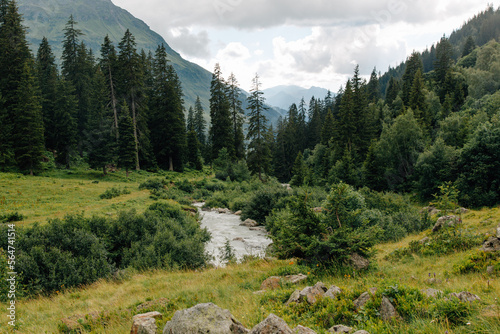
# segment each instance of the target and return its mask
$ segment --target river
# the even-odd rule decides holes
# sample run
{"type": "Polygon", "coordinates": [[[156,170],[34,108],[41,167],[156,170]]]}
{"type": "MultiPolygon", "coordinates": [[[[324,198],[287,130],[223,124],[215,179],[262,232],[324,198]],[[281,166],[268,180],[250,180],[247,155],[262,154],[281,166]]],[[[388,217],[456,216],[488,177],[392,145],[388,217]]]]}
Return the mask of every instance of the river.
{"type": "Polygon", "coordinates": [[[254,255],[262,257],[265,255],[265,250],[272,241],[267,237],[267,233],[263,230],[252,230],[248,227],[240,226],[241,221],[239,216],[228,213],[219,213],[215,211],[201,211],[202,202],[193,204],[197,207],[201,217],[202,217],[201,226],[206,228],[210,232],[212,237],[205,247],[206,252],[213,256],[212,263],[217,266],[221,266],[220,255],[220,249],[228,239],[235,253],[237,260],[241,260],[244,255],[254,255]]]}

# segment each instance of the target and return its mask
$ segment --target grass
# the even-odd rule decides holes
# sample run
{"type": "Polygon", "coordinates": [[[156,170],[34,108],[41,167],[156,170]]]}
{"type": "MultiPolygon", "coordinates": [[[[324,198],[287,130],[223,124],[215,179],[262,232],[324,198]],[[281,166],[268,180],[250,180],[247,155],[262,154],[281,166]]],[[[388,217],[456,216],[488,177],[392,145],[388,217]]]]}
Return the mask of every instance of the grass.
{"type": "MultiPolygon", "coordinates": [[[[158,324],[159,334],[176,310],[190,307],[199,303],[210,302],[230,311],[246,328],[251,328],[268,316],[272,312],[286,319],[291,328],[299,324],[313,328],[321,334],[325,330],[313,321],[314,313],[293,314],[279,301],[287,297],[295,287],[285,287],[279,291],[262,294],[254,294],[266,277],[293,269],[290,261],[266,260],[252,260],[242,264],[231,265],[225,268],[211,268],[199,271],[166,271],[126,272],[123,279],[101,280],[89,286],[84,286],[77,289],[63,289],[53,295],[17,301],[18,333],[59,333],[64,319],[90,318],[96,317],[91,330],[95,333],[122,333],[130,331],[132,315],[154,310],[160,311],[164,316],[158,324]]],[[[412,288],[423,289],[430,287],[449,292],[469,291],[482,297],[475,312],[468,320],[472,325],[452,326],[445,321],[435,321],[422,317],[410,322],[370,323],[367,329],[372,333],[491,333],[500,334],[500,281],[498,276],[489,276],[485,273],[453,274],[453,265],[461,261],[475,250],[443,256],[405,258],[404,260],[392,262],[384,259],[386,255],[398,248],[405,247],[413,240],[419,240],[428,235],[429,230],[416,235],[412,235],[398,242],[377,245],[376,263],[369,273],[338,274],[326,275],[311,271],[310,279],[298,288],[323,280],[326,286],[335,285],[354,294],[374,286],[381,288],[396,284],[412,288]],[[438,280],[435,284],[428,283],[429,275],[438,280]]],[[[123,173],[111,173],[103,178],[100,173],[89,171],[58,171],[46,175],[31,177],[15,174],[0,174],[0,211],[4,214],[18,212],[27,218],[18,224],[29,224],[84,211],[86,215],[103,214],[112,216],[122,209],[136,208],[140,212],[153,202],[148,190],[138,191],[138,185],[149,177],[161,177],[165,176],[148,173],[132,173],[128,180],[123,173]],[[131,193],[106,200],[99,199],[99,195],[113,187],[130,189],[131,193]]],[[[493,234],[500,220],[500,207],[467,212],[463,216],[464,226],[480,234],[493,234]]],[[[0,322],[0,333],[8,333],[11,329],[3,318],[0,322]]],[[[90,328],[81,325],[84,332],[89,332],[90,328]]],[[[8,304],[2,303],[0,308],[5,310],[8,304]]]]}

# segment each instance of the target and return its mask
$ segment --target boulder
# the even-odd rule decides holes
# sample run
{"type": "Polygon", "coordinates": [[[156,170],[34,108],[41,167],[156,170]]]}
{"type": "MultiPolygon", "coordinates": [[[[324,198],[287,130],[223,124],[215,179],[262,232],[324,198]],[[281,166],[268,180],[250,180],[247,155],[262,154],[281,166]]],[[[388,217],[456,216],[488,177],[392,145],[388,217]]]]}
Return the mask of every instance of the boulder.
{"type": "Polygon", "coordinates": [[[432,206],[427,206],[429,207],[423,207],[420,213],[424,213],[426,210],[430,216],[435,215],[441,212],[441,210],[439,210],[432,206]]]}
{"type": "Polygon", "coordinates": [[[316,332],[311,329],[310,328],[299,325],[294,329],[293,328],[293,333],[296,334],[316,334],[316,332]]]}
{"type": "Polygon", "coordinates": [[[339,324],[334,326],[329,329],[328,329],[327,333],[352,333],[353,331],[354,330],[350,327],[343,325],[339,324]]]}
{"type": "Polygon", "coordinates": [[[293,333],[289,326],[288,326],[284,320],[275,315],[271,313],[267,318],[260,323],[255,326],[250,332],[250,334],[291,334],[293,333]]]}
{"type": "Polygon", "coordinates": [[[330,287],[325,294],[324,297],[327,297],[332,299],[336,299],[337,296],[342,293],[342,290],[338,287],[333,285],[333,286],[330,287]]]}
{"type": "Polygon", "coordinates": [[[490,237],[489,239],[484,242],[481,248],[482,251],[488,252],[499,251],[500,249],[500,238],[496,237],[490,237]]]}
{"type": "Polygon", "coordinates": [[[365,330],[359,330],[353,333],[354,334],[371,334],[365,330]]]}
{"type": "Polygon", "coordinates": [[[398,314],[394,307],[390,301],[386,296],[383,296],[380,308],[380,314],[381,318],[385,321],[388,321],[394,318],[398,318],[398,314]]]}
{"type": "Polygon", "coordinates": [[[242,211],[240,210],[237,211],[233,214],[237,215],[241,215],[242,213],[242,211]]]}
{"type": "Polygon", "coordinates": [[[216,211],[220,214],[232,213],[231,212],[229,209],[225,208],[217,208],[216,211]]]}
{"type": "Polygon", "coordinates": [[[497,238],[500,238],[500,224],[499,224],[496,229],[496,234],[497,238]]]}
{"type": "Polygon", "coordinates": [[[325,285],[321,282],[317,282],[314,286],[308,286],[301,290],[295,290],[290,297],[286,304],[287,305],[293,302],[300,303],[305,301],[310,304],[314,304],[319,296],[323,296],[327,289],[325,285]]]}
{"type": "Polygon", "coordinates": [[[371,294],[368,292],[364,292],[353,302],[356,308],[357,309],[358,309],[365,305],[367,301],[371,298],[371,294]]]}
{"type": "Polygon", "coordinates": [[[249,219],[247,219],[238,225],[242,226],[251,227],[255,227],[259,224],[256,221],[248,218],[249,219]]]}
{"type": "Polygon", "coordinates": [[[435,232],[439,231],[442,227],[447,226],[454,226],[460,223],[461,223],[461,219],[459,216],[453,215],[446,215],[448,216],[443,216],[439,218],[438,219],[432,230],[434,232],[435,232]]]}
{"type": "Polygon", "coordinates": [[[356,253],[354,253],[350,255],[349,260],[350,264],[357,270],[361,270],[366,268],[368,267],[370,263],[369,260],[363,257],[356,253]]]}
{"type": "Polygon", "coordinates": [[[465,208],[462,207],[457,209],[456,208],[455,213],[460,214],[464,214],[468,212],[469,210],[465,208]]]}
{"type": "Polygon", "coordinates": [[[427,288],[429,289],[422,289],[421,292],[429,297],[433,297],[434,298],[438,296],[439,294],[443,295],[443,291],[431,288],[427,288]]]}
{"type": "Polygon", "coordinates": [[[459,299],[460,301],[465,302],[472,302],[477,300],[481,300],[480,297],[467,291],[461,291],[463,292],[456,293],[452,293],[448,294],[448,297],[452,298],[454,297],[459,299]]]}
{"type": "Polygon", "coordinates": [[[279,276],[271,276],[264,280],[261,285],[260,290],[272,290],[277,289],[281,287],[281,277],[279,276]]]}
{"type": "Polygon", "coordinates": [[[283,281],[286,283],[297,284],[307,279],[308,276],[301,273],[300,273],[296,275],[288,275],[283,278],[283,281]]]}
{"type": "Polygon", "coordinates": [[[233,317],[229,311],[223,309],[212,303],[202,303],[188,309],[176,311],[171,320],[167,322],[163,330],[163,334],[175,334],[179,333],[188,334],[200,334],[204,333],[219,334],[241,334],[248,333],[247,329],[233,317]]]}
{"type": "Polygon", "coordinates": [[[157,328],[156,321],[155,319],[150,317],[145,317],[147,318],[139,318],[134,320],[132,326],[130,334],[156,334],[157,328]]]}

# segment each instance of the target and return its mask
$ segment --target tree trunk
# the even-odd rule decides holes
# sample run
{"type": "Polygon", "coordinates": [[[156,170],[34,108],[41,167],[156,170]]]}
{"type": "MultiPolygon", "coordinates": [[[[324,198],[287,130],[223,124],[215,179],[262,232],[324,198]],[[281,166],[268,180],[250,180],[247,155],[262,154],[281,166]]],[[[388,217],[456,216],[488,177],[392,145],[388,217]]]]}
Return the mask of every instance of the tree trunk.
{"type": "Polygon", "coordinates": [[[106,176],[107,174],[107,172],[106,165],[103,165],[103,175],[106,176]]]}
{"type": "Polygon", "coordinates": [[[136,163],[136,170],[140,170],[139,158],[138,149],[138,140],[137,127],[136,112],[135,99],[132,97],[131,105],[132,107],[133,126],[134,134],[135,145],[136,163]]]}
{"type": "Polygon", "coordinates": [[[173,171],[174,170],[173,165],[173,163],[172,156],[169,156],[169,171],[173,171]]]}
{"type": "Polygon", "coordinates": [[[126,168],[126,178],[130,177],[129,176],[129,170],[130,169],[126,168]]]}
{"type": "Polygon", "coordinates": [[[118,118],[116,104],[116,99],[114,91],[113,82],[112,77],[111,68],[112,67],[108,66],[109,78],[110,82],[111,98],[111,103],[114,115],[114,116],[115,133],[117,141],[119,137],[118,124],[118,118]]]}

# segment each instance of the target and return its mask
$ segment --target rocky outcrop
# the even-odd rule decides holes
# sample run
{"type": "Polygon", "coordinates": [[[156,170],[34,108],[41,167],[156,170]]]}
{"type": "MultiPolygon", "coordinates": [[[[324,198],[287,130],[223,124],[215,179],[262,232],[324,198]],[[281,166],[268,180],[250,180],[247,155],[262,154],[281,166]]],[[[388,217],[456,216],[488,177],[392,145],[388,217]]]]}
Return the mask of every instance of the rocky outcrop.
{"type": "Polygon", "coordinates": [[[500,251],[500,238],[498,237],[493,236],[487,239],[483,244],[481,248],[482,251],[489,252],[500,251]]]}
{"type": "Polygon", "coordinates": [[[329,329],[328,329],[327,333],[351,333],[353,332],[353,328],[340,324],[334,326],[329,329]]]}
{"type": "Polygon", "coordinates": [[[372,295],[368,292],[364,292],[353,302],[356,308],[357,309],[358,309],[365,305],[367,301],[371,298],[372,295]]]}
{"type": "Polygon", "coordinates": [[[386,296],[383,296],[380,308],[380,314],[381,318],[385,321],[388,321],[394,318],[398,318],[399,316],[396,310],[390,301],[386,296]]]}
{"type": "Polygon", "coordinates": [[[456,293],[452,293],[448,294],[448,297],[451,298],[458,298],[460,301],[465,302],[472,302],[481,300],[480,297],[467,291],[461,291],[463,292],[456,293]]]}
{"type": "Polygon", "coordinates": [[[500,238],[500,224],[499,224],[496,229],[496,234],[497,238],[500,238]]]}
{"type": "Polygon", "coordinates": [[[248,333],[247,329],[233,317],[229,311],[223,309],[212,303],[206,303],[204,304],[199,304],[191,308],[177,311],[169,322],[167,322],[163,330],[163,334],[175,334],[179,333],[188,334],[201,334],[205,333],[218,334],[243,334],[248,333]]]}
{"type": "Polygon", "coordinates": [[[293,302],[298,303],[306,302],[310,304],[314,304],[319,296],[323,296],[328,289],[326,287],[322,282],[318,282],[313,286],[308,286],[301,290],[294,291],[286,303],[287,305],[293,302]]]}
{"type": "Polygon", "coordinates": [[[296,284],[301,283],[301,282],[306,280],[308,276],[301,273],[300,273],[296,275],[288,275],[283,278],[283,280],[285,283],[296,284]]]}
{"type": "Polygon", "coordinates": [[[442,227],[449,226],[454,226],[461,223],[461,219],[459,216],[453,215],[446,215],[448,216],[443,216],[438,219],[432,230],[434,232],[435,232],[439,231],[442,227]]]}
{"type": "Polygon", "coordinates": [[[293,333],[296,334],[316,334],[316,332],[311,329],[310,328],[299,325],[294,329],[293,328],[293,333]]]}
{"type": "Polygon", "coordinates": [[[240,210],[237,211],[233,214],[237,215],[241,215],[242,213],[242,211],[240,210]]]}
{"type": "Polygon", "coordinates": [[[155,312],[150,312],[142,314],[138,314],[133,317],[133,322],[130,334],[156,334],[157,328],[156,319],[162,319],[162,314],[158,312],[154,311],[155,312]]]}
{"type": "Polygon", "coordinates": [[[261,290],[272,290],[277,289],[281,287],[282,277],[278,276],[273,276],[266,278],[262,283],[260,289],[261,290]]]}
{"type": "Polygon", "coordinates": [[[335,298],[342,293],[342,291],[339,287],[335,286],[331,286],[326,292],[324,295],[325,298],[337,299],[335,298]]]}

